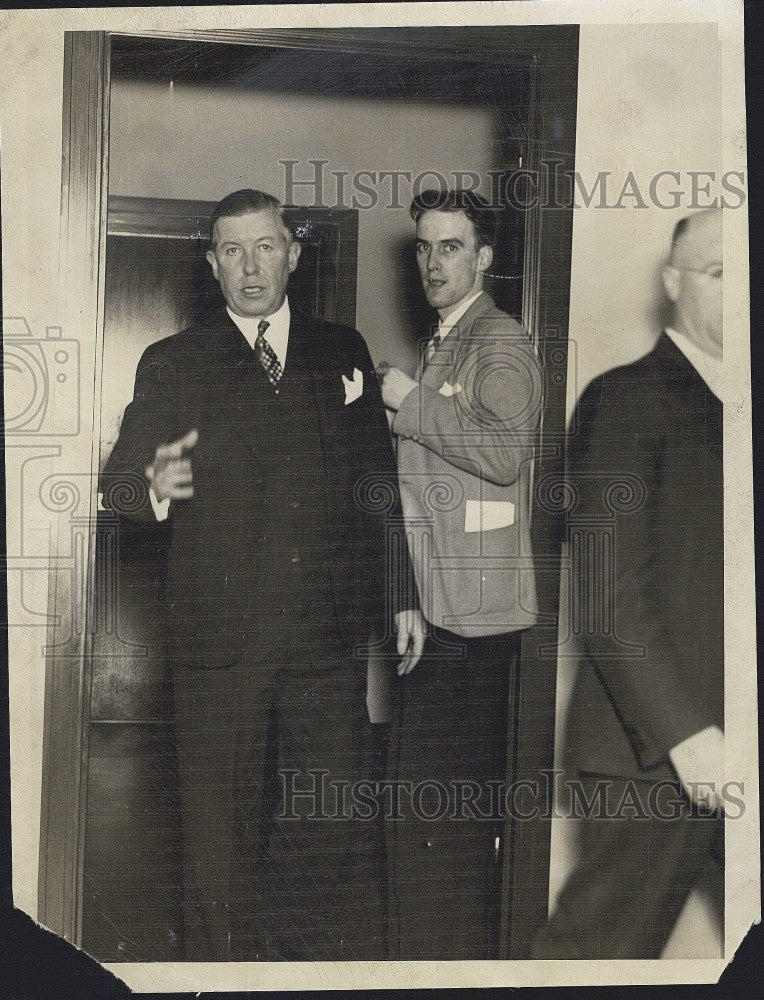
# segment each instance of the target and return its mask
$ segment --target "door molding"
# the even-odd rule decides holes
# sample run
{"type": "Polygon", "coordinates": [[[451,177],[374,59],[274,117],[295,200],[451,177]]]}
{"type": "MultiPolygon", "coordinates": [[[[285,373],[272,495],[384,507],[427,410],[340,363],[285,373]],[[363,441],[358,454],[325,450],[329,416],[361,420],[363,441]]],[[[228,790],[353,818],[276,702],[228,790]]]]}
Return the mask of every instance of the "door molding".
{"type": "Polygon", "coordinates": [[[91,359],[95,407],[83,408],[81,434],[91,436],[91,472],[88,495],[81,497],[83,515],[75,520],[69,512],[56,515],[52,527],[48,608],[50,624],[47,632],[38,911],[40,922],[77,944],[81,931],[82,858],[84,842],[84,787],[87,756],[87,730],[83,722],[88,688],[88,638],[94,607],[87,590],[95,551],[95,469],[97,474],[103,317],[103,293],[109,104],[109,38],[104,32],[65,32],[64,43],[63,134],[60,261],[65,329],[78,331],[84,370],[91,359]],[[74,570],[56,571],[73,561],[74,570]]]}

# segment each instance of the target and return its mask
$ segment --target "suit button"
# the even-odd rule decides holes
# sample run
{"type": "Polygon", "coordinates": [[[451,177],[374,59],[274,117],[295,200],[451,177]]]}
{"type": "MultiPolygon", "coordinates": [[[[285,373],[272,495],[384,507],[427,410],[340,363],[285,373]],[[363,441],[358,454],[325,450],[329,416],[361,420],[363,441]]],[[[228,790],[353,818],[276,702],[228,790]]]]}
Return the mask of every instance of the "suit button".
{"type": "Polygon", "coordinates": [[[291,557],[290,562],[294,565],[301,563],[301,556],[298,550],[294,549],[291,557]]]}
{"type": "Polygon", "coordinates": [[[298,501],[294,501],[290,503],[290,505],[291,509],[296,510],[300,509],[300,504],[298,501]]]}
{"type": "Polygon", "coordinates": [[[431,839],[429,839],[425,841],[423,846],[428,849],[432,848],[435,842],[431,839]]]}

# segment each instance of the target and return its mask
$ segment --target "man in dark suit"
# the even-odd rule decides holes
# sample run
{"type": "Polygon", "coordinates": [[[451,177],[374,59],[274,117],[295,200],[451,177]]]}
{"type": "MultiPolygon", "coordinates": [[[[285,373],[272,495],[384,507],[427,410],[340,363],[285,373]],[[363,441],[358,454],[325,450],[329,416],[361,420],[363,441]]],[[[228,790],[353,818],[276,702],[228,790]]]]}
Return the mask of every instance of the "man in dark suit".
{"type": "MultiPolygon", "coordinates": [[[[224,197],[212,214],[212,245],[206,256],[226,302],[198,325],[148,347],[139,364],[134,393],[104,475],[105,503],[138,517],[172,518],[168,569],[168,636],[174,683],[182,820],[186,954],[188,959],[365,959],[383,956],[383,889],[378,823],[353,814],[336,789],[368,777],[364,743],[368,719],[365,704],[366,661],[357,650],[383,622],[387,588],[385,510],[394,515],[399,502],[389,435],[377,380],[364,340],[356,331],[291,313],[285,289],[300,255],[275,197],[247,189],[224,197]]],[[[398,647],[407,665],[416,660],[415,613],[397,613],[398,647]]]]}
{"type": "Polygon", "coordinates": [[[580,859],[562,892],[555,913],[535,942],[533,958],[658,958],[693,887],[701,881],[723,894],[722,754],[723,731],[722,240],[721,211],[709,209],[679,222],[662,278],[675,318],[646,357],[596,378],[582,395],[571,430],[569,469],[575,503],[569,519],[576,615],[583,624],[583,657],[571,704],[567,742],[568,760],[593,811],[580,821],[580,859]]]}
{"type": "Polygon", "coordinates": [[[412,202],[418,267],[427,300],[440,317],[414,380],[396,368],[384,368],[382,392],[386,405],[395,412],[392,428],[397,438],[401,496],[422,611],[430,626],[422,662],[403,678],[391,751],[395,779],[431,791],[419,801],[401,796],[401,816],[389,824],[392,956],[408,959],[486,959],[498,957],[501,870],[502,808],[490,788],[505,781],[507,762],[507,721],[512,677],[518,666],[522,631],[537,621],[537,604],[530,544],[529,486],[535,440],[541,413],[541,371],[527,333],[483,291],[484,276],[492,261],[497,219],[488,204],[472,191],[426,191],[412,202]]]}

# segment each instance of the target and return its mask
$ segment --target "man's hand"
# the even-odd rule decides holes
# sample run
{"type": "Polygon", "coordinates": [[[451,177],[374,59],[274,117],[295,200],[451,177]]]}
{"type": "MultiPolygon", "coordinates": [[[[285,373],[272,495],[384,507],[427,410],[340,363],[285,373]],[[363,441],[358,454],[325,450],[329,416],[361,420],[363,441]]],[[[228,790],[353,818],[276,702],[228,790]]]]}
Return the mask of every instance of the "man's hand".
{"type": "Polygon", "coordinates": [[[710,726],[683,741],[669,751],[669,757],[685,790],[694,803],[712,811],[723,809],[722,787],[724,734],[718,726],[710,726]]]}
{"type": "Polygon", "coordinates": [[[403,657],[397,668],[398,675],[402,676],[411,672],[420,659],[423,649],[426,631],[423,616],[419,610],[411,609],[399,612],[395,616],[397,631],[397,653],[403,657]]]}
{"type": "Polygon", "coordinates": [[[146,468],[145,473],[158,501],[191,499],[194,494],[190,459],[186,457],[198,442],[199,435],[197,429],[192,429],[183,437],[169,444],[159,446],[156,450],[154,462],[146,468]]]}
{"type": "Polygon", "coordinates": [[[384,405],[396,412],[410,392],[417,386],[417,382],[395,367],[391,367],[387,362],[381,362],[377,367],[376,371],[381,378],[381,389],[384,405]]]}

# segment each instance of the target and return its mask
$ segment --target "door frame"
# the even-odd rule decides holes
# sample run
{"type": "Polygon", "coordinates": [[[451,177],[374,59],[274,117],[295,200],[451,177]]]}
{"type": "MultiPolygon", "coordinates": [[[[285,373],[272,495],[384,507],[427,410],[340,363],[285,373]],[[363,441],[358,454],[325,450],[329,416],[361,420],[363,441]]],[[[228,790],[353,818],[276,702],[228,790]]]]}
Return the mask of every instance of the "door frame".
{"type": "MultiPolygon", "coordinates": [[[[104,283],[109,155],[108,147],[111,38],[121,36],[316,50],[386,53],[400,59],[491,61],[511,55],[531,69],[530,135],[523,167],[539,177],[539,193],[545,191],[542,164],[550,159],[561,163],[561,173],[574,170],[578,47],[578,25],[463,28],[455,49],[452,29],[419,28],[414,32],[391,28],[375,29],[372,37],[363,29],[282,29],[247,31],[65,32],[60,273],[66,276],[63,307],[66,329],[78,329],[83,347],[83,365],[91,363],[95,402],[91,414],[83,414],[83,433],[92,433],[90,492],[80,533],[83,573],[80,596],[62,592],[68,585],[51,572],[45,694],[38,915],[43,924],[77,944],[81,942],[84,824],[88,752],[86,715],[89,693],[89,642],[96,603],[88,585],[93,576],[104,315],[104,283]]],[[[552,202],[527,211],[524,253],[523,321],[547,364],[544,423],[536,465],[536,483],[549,483],[562,468],[565,426],[566,360],[572,236],[572,206],[559,207],[552,202]]],[[[511,713],[509,773],[516,779],[538,780],[540,769],[553,767],[560,545],[559,512],[543,500],[534,507],[534,565],[542,568],[543,583],[538,594],[544,622],[524,633],[517,694],[511,713]]],[[[505,839],[501,958],[524,958],[536,928],[546,920],[551,818],[542,812],[536,819],[512,824],[505,839]]],[[[52,546],[51,567],[71,550],[72,523],[62,517],[52,546]]]]}

